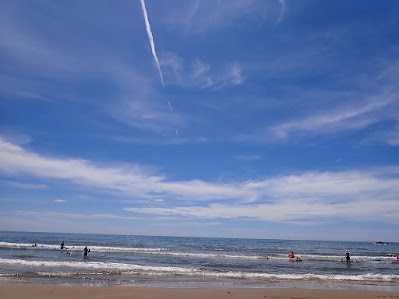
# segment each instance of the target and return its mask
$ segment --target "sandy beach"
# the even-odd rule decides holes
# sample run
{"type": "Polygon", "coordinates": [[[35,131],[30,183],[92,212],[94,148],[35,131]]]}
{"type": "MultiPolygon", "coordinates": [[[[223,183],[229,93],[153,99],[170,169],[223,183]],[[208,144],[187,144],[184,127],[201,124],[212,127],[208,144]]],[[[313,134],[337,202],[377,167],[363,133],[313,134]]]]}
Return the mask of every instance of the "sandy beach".
{"type": "Polygon", "coordinates": [[[328,290],[306,289],[289,288],[285,289],[271,289],[267,288],[257,289],[214,288],[208,289],[204,288],[198,289],[157,288],[131,287],[116,286],[108,287],[84,286],[69,286],[49,285],[27,284],[0,284],[0,296],[2,299],[21,298],[91,298],[121,298],[144,299],[163,298],[186,299],[228,298],[241,299],[259,299],[272,298],[279,299],[288,298],[292,299],[307,298],[311,299],[322,298],[328,299],[343,298],[399,298],[399,292],[366,291],[358,290],[328,290]]]}

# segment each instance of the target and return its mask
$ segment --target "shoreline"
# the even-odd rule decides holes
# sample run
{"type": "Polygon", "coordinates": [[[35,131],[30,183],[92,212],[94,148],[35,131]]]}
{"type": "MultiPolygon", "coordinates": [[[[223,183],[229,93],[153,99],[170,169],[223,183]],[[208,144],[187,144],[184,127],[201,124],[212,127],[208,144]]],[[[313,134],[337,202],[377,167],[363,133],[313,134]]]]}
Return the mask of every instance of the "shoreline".
{"type": "Polygon", "coordinates": [[[201,281],[194,282],[192,281],[157,281],[148,282],[143,281],[139,282],[125,281],[115,281],[109,280],[95,281],[91,279],[81,278],[69,281],[56,279],[54,280],[43,279],[45,280],[27,279],[0,279],[0,285],[29,285],[42,286],[65,287],[75,287],[114,288],[132,288],[155,289],[244,289],[248,290],[253,289],[293,289],[339,291],[371,291],[380,292],[399,293],[399,284],[383,283],[368,283],[338,282],[297,282],[289,281],[271,282],[259,284],[249,284],[234,282],[236,283],[220,283],[208,281],[207,282],[201,281]]]}
{"type": "Polygon", "coordinates": [[[0,282],[0,297],[5,299],[24,298],[112,298],[151,299],[153,298],[196,299],[218,298],[223,299],[245,299],[250,298],[254,299],[277,298],[281,299],[308,298],[316,299],[321,298],[329,299],[338,298],[399,298],[399,292],[393,291],[358,290],[326,289],[283,288],[230,288],[226,287],[220,288],[175,288],[123,286],[78,286],[52,285],[17,283],[6,283],[0,282]]]}

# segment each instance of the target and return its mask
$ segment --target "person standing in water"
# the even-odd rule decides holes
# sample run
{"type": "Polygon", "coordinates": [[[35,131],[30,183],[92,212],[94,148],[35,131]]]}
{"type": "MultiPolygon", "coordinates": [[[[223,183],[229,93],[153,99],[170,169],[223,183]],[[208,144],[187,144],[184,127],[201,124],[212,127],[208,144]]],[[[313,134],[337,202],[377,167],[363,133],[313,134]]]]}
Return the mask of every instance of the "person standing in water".
{"type": "Polygon", "coordinates": [[[63,240],[61,244],[61,249],[64,249],[64,246],[65,244],[63,240]]]}
{"type": "Polygon", "coordinates": [[[347,250],[346,249],[345,255],[346,259],[346,263],[349,264],[350,264],[350,252],[347,250]]]}
{"type": "Polygon", "coordinates": [[[90,253],[90,251],[87,247],[87,245],[84,249],[84,258],[87,258],[88,254],[89,251],[90,253]]]}

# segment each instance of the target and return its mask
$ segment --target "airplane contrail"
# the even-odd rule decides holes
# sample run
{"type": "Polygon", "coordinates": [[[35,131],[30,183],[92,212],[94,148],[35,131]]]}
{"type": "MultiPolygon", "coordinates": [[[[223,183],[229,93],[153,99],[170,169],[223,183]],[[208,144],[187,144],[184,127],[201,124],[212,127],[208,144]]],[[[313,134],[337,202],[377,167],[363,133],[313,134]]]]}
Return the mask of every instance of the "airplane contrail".
{"type": "MultiPolygon", "coordinates": [[[[154,40],[150,25],[148,18],[148,16],[144,0],[140,0],[143,12],[145,23],[147,33],[153,56],[156,65],[159,72],[160,77],[163,87],[165,87],[165,86],[161,69],[159,61],[156,53],[154,40]]],[[[170,102],[168,99],[168,103],[171,113],[173,113],[173,110],[170,102]]],[[[175,131],[177,136],[179,133],[177,129],[175,131]]]]}
{"type": "Polygon", "coordinates": [[[143,13],[145,21],[146,29],[148,37],[152,52],[155,63],[158,69],[163,87],[165,87],[159,61],[156,53],[154,40],[153,37],[151,30],[150,24],[148,18],[147,11],[146,9],[144,0],[140,0],[141,2],[143,13]]]}
{"type": "Polygon", "coordinates": [[[173,113],[173,110],[170,102],[168,99],[168,104],[171,112],[173,113]]]}
{"type": "MultiPolygon", "coordinates": [[[[174,112],[171,104],[169,100],[168,99],[168,103],[170,110],[170,111],[173,115],[174,112]]],[[[176,135],[179,135],[179,133],[177,129],[174,131],[176,131],[176,135]]]]}

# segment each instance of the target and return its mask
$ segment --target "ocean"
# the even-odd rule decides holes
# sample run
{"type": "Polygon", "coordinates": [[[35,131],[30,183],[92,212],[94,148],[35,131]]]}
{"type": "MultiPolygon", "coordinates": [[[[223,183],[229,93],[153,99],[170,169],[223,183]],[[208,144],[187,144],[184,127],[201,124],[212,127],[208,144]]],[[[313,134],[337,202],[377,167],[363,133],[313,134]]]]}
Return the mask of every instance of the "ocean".
{"type": "Polygon", "coordinates": [[[261,288],[268,287],[294,287],[380,290],[399,291],[399,264],[396,260],[396,256],[399,252],[399,243],[379,244],[372,242],[322,241],[261,239],[177,237],[93,234],[40,233],[26,232],[5,232],[0,232],[0,282],[10,282],[71,285],[123,285],[157,287],[198,288],[227,287],[261,288]],[[346,249],[350,251],[352,263],[347,264],[344,257],[346,249]],[[86,245],[90,251],[87,258],[83,258],[83,250],[86,245]],[[291,251],[302,261],[287,258],[291,251]],[[63,240],[66,248],[60,250],[60,245],[63,240]]]}

